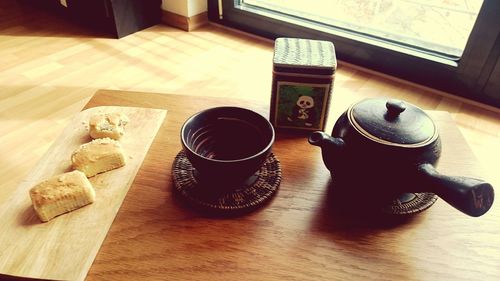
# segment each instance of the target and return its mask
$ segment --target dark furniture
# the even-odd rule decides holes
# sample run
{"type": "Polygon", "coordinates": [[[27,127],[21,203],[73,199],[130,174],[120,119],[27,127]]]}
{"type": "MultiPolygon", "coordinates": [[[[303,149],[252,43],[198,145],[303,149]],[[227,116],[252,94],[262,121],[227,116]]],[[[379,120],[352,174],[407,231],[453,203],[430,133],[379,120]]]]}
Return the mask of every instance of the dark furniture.
{"type": "Polygon", "coordinates": [[[46,0],[40,1],[30,0],[25,2],[42,7],[47,8],[67,18],[68,20],[77,22],[95,30],[106,33],[113,37],[120,38],[159,23],[161,18],[161,0],[66,0],[66,7],[62,4],[60,0],[46,0]]]}

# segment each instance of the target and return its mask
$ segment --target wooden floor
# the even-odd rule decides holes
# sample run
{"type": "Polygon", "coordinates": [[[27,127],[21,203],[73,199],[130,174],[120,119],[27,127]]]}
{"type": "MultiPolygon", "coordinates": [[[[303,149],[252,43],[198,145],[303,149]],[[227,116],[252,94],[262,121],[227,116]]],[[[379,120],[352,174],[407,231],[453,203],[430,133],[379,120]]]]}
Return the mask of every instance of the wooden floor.
{"type": "MultiPolygon", "coordinates": [[[[237,97],[269,101],[271,91],[273,43],[216,26],[208,26],[189,33],[162,25],[158,25],[118,40],[105,37],[47,12],[20,6],[14,0],[1,0],[0,6],[0,193],[8,186],[14,186],[38,160],[66,125],[70,118],[81,109],[97,89],[115,89],[206,96],[237,97]]],[[[368,72],[341,62],[336,76],[331,116],[337,117],[353,100],[376,96],[390,96],[406,100],[427,109],[445,110],[451,112],[474,152],[489,174],[494,185],[500,186],[495,172],[500,156],[500,113],[437,94],[433,91],[368,72]]]]}

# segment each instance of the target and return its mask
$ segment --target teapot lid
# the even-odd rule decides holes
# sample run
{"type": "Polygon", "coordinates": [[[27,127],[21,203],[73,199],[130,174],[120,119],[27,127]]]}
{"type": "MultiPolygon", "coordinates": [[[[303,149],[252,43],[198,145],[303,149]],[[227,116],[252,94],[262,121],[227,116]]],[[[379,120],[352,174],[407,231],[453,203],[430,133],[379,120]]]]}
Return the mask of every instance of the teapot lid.
{"type": "Polygon", "coordinates": [[[392,99],[375,98],[363,100],[351,106],[348,111],[348,117],[350,122],[357,131],[366,137],[372,140],[383,144],[408,147],[419,147],[424,146],[435,140],[438,135],[436,126],[430,117],[421,109],[411,104],[398,100],[392,99]]]}

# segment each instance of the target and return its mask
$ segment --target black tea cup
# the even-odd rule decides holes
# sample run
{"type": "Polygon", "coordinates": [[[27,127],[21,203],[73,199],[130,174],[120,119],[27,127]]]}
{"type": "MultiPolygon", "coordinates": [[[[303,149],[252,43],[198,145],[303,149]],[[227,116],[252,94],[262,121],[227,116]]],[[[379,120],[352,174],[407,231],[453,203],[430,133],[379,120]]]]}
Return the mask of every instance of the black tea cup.
{"type": "Polygon", "coordinates": [[[203,183],[213,188],[222,188],[235,187],[248,181],[262,165],[271,152],[271,148],[274,142],[275,134],[273,127],[267,119],[253,111],[238,107],[216,107],[199,112],[188,119],[183,125],[181,131],[181,143],[188,159],[196,170],[196,176],[199,182],[203,183]]]}

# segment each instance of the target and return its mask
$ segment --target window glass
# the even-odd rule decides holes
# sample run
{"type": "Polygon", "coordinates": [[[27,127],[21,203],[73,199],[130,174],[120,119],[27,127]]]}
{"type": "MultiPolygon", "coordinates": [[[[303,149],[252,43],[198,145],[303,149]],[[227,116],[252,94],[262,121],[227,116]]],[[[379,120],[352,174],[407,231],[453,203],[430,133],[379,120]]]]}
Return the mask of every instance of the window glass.
{"type": "Polygon", "coordinates": [[[482,4],[484,0],[310,0],[306,1],[300,0],[243,0],[244,4],[275,11],[362,34],[375,37],[420,49],[437,53],[456,59],[461,57],[470,34],[482,4]]]}

